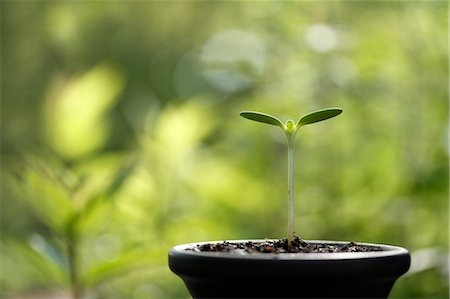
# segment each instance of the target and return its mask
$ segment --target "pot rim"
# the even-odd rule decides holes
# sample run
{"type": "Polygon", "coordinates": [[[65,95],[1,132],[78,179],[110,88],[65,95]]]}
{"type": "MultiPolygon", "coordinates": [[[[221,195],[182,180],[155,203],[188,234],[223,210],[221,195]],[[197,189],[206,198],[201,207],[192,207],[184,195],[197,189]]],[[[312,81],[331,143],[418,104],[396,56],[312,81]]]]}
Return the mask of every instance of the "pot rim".
{"type": "MultiPolygon", "coordinates": [[[[183,244],[175,246],[170,250],[169,255],[174,256],[182,256],[201,257],[215,259],[246,260],[306,260],[310,261],[339,260],[372,259],[405,255],[409,255],[408,250],[398,246],[382,244],[372,243],[354,242],[355,244],[382,248],[381,251],[359,252],[318,253],[248,253],[244,251],[232,252],[203,252],[188,250],[186,249],[194,248],[199,245],[224,242],[224,240],[220,241],[208,241],[183,244]]],[[[309,240],[305,240],[306,242],[314,244],[329,244],[342,245],[350,243],[350,241],[309,240]]],[[[226,240],[226,242],[230,242],[244,243],[249,241],[254,242],[274,241],[279,239],[249,239],[247,240],[226,240]]]]}

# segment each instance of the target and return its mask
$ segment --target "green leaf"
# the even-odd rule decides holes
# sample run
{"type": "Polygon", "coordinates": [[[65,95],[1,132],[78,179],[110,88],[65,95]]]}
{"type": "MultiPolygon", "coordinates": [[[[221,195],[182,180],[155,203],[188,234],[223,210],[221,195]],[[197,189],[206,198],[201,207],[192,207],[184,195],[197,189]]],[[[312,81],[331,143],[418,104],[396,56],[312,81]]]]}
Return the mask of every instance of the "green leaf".
{"type": "Polygon", "coordinates": [[[302,126],[325,120],[336,116],[342,113],[342,109],[338,108],[326,108],[328,109],[324,109],[312,112],[304,116],[299,120],[298,125],[298,126],[302,126]]]}
{"type": "MultiPolygon", "coordinates": [[[[140,269],[153,270],[158,271],[159,263],[167,253],[167,248],[161,249],[149,248],[145,250],[139,250],[127,249],[111,261],[101,261],[96,263],[90,267],[84,276],[85,283],[90,287],[94,287],[102,283],[109,281],[115,277],[122,276],[129,272],[135,271],[140,269]]],[[[160,272],[155,274],[161,275],[160,272]]]]}
{"type": "Polygon", "coordinates": [[[116,174],[112,182],[109,186],[104,192],[105,197],[113,197],[121,188],[124,183],[128,177],[132,174],[137,162],[133,160],[126,162],[119,170],[116,174]]]}
{"type": "Polygon", "coordinates": [[[33,278],[35,282],[58,284],[67,284],[67,271],[64,265],[63,265],[49,255],[48,252],[39,251],[32,247],[29,243],[19,239],[14,239],[10,237],[4,237],[2,240],[2,245],[0,248],[0,256],[2,260],[2,274],[0,280],[16,280],[16,274],[9,278],[7,273],[12,273],[20,268],[20,278],[25,279],[29,276],[33,278]]]}
{"type": "Polygon", "coordinates": [[[260,122],[273,125],[278,126],[284,129],[284,126],[281,121],[277,118],[271,115],[264,113],[252,111],[243,111],[239,113],[241,114],[240,115],[245,118],[259,122],[260,122]]]}
{"type": "Polygon", "coordinates": [[[23,201],[32,212],[38,218],[49,227],[52,231],[60,233],[64,231],[64,225],[74,214],[74,207],[70,192],[66,186],[54,175],[50,169],[45,171],[34,166],[27,166],[20,170],[21,172],[17,174],[8,171],[6,179],[15,192],[23,201]]]}
{"type": "Polygon", "coordinates": [[[76,212],[67,224],[66,231],[67,231],[73,234],[79,234],[83,231],[87,231],[91,225],[97,223],[101,217],[105,217],[108,210],[115,197],[115,196],[125,183],[127,178],[132,174],[137,163],[134,159],[130,161],[126,161],[116,173],[112,181],[107,188],[89,198],[86,204],[82,208],[82,209],[76,212]]]}

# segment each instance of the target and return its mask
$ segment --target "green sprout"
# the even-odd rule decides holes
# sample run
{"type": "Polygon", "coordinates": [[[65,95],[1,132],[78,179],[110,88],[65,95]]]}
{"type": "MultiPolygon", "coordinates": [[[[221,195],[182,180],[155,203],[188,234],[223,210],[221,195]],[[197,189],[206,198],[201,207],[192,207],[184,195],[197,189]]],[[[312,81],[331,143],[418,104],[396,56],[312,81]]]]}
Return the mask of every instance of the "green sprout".
{"type": "Polygon", "coordinates": [[[290,119],[284,124],[277,118],[271,115],[264,113],[252,111],[246,111],[240,112],[241,116],[248,119],[280,127],[286,135],[288,148],[288,246],[290,250],[295,237],[294,197],[294,153],[295,137],[298,130],[303,126],[325,120],[336,116],[343,112],[341,108],[328,108],[309,113],[300,118],[300,119],[295,125],[294,121],[290,119]]]}

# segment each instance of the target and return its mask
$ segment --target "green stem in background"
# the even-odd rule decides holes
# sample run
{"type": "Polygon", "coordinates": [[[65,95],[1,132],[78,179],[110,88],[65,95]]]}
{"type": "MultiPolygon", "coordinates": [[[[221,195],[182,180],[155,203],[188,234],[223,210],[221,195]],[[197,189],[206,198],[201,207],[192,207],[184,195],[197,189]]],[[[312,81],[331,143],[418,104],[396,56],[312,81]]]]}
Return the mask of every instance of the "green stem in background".
{"type": "Polygon", "coordinates": [[[82,294],[82,288],[79,276],[78,267],[77,262],[78,264],[78,257],[77,242],[75,238],[72,238],[67,241],[68,251],[69,270],[70,280],[70,284],[72,296],[73,299],[80,299],[82,294]]]}

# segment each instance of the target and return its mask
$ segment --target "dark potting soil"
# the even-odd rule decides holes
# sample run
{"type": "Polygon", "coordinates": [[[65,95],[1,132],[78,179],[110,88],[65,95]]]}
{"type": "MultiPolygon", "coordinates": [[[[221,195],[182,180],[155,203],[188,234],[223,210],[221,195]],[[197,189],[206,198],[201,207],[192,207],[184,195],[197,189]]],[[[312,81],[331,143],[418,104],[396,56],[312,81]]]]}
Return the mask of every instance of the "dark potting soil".
{"type": "Polygon", "coordinates": [[[361,245],[351,242],[344,244],[325,244],[321,243],[317,244],[311,244],[304,241],[298,237],[296,237],[292,243],[292,248],[288,251],[288,240],[286,239],[242,242],[231,242],[225,241],[218,243],[208,243],[195,246],[197,247],[186,249],[189,250],[199,252],[231,252],[264,253],[327,253],[350,252],[360,252],[381,251],[381,248],[375,246],[361,245]]]}

